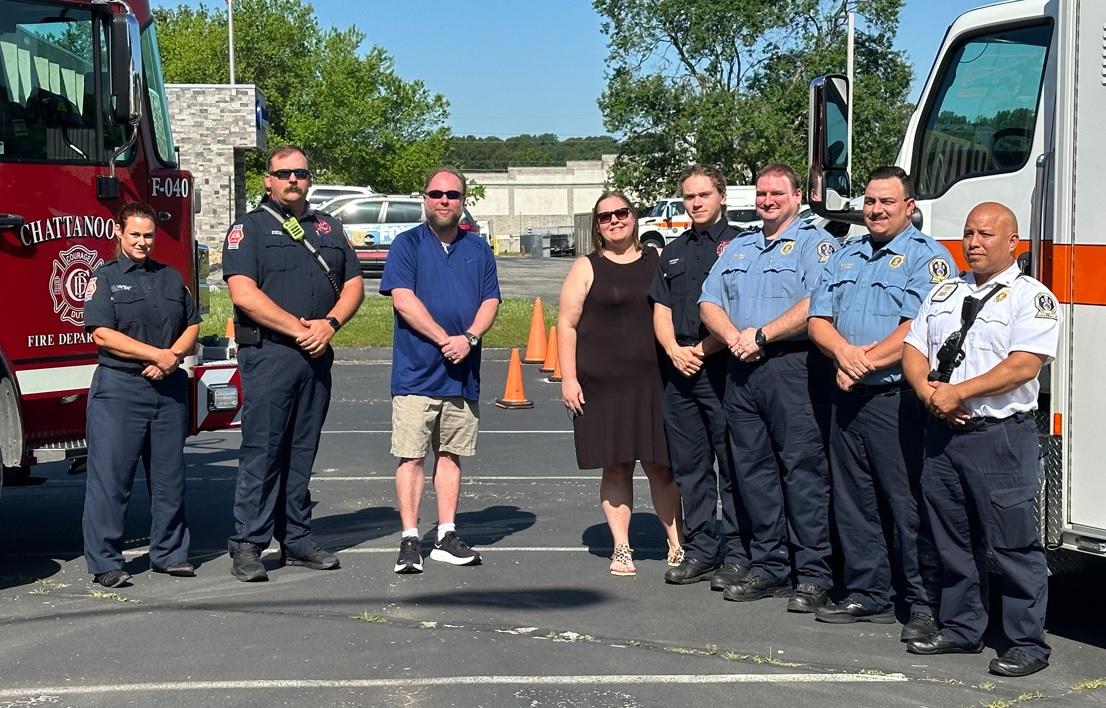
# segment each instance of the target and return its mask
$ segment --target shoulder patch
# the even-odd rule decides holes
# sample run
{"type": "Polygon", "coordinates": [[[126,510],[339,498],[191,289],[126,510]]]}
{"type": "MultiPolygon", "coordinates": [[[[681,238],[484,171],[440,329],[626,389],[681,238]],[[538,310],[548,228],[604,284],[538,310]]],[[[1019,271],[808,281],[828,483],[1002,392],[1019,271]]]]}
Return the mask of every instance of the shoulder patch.
{"type": "Polygon", "coordinates": [[[890,259],[889,264],[890,269],[896,269],[902,266],[906,258],[902,255],[895,255],[890,259]]]}
{"type": "Polygon", "coordinates": [[[958,286],[958,283],[952,282],[954,283],[946,283],[942,285],[933,293],[932,302],[942,302],[946,300],[954,293],[958,286]]]}
{"type": "Polygon", "coordinates": [[[84,298],[86,302],[91,300],[96,291],[97,283],[97,279],[95,275],[89,279],[85,289],[84,298]]]}
{"type": "Polygon", "coordinates": [[[835,244],[831,241],[825,240],[818,243],[816,250],[818,254],[820,262],[826,262],[831,255],[837,250],[835,244]]]}
{"type": "Polygon", "coordinates": [[[244,239],[244,231],[242,225],[236,223],[228,233],[226,239],[226,246],[228,250],[238,250],[240,242],[244,239]]]}
{"type": "Polygon", "coordinates": [[[718,243],[716,250],[716,255],[720,256],[729,244],[731,240],[723,240],[718,243]]]}
{"type": "Polygon", "coordinates": [[[1037,294],[1035,300],[1035,304],[1037,311],[1037,318],[1057,319],[1057,304],[1054,298],[1051,294],[1042,292],[1037,294]]]}
{"type": "Polygon", "coordinates": [[[950,275],[950,269],[946,260],[939,257],[931,260],[928,265],[928,269],[931,276],[931,283],[940,283],[947,279],[950,275]]]}
{"type": "Polygon", "coordinates": [[[327,221],[323,219],[317,219],[315,224],[316,232],[319,234],[325,234],[330,233],[331,229],[331,225],[327,221]]]}

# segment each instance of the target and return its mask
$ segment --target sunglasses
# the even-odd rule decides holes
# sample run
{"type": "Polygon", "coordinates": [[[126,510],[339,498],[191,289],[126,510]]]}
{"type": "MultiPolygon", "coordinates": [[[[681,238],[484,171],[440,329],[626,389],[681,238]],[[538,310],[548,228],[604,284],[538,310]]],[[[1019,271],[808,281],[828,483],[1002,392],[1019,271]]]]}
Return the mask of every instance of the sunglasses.
{"type": "Polygon", "coordinates": [[[281,180],[287,180],[293,175],[300,180],[310,179],[311,175],[310,170],[305,168],[298,168],[296,169],[279,169],[270,171],[269,174],[281,180]]]}
{"type": "Polygon", "coordinates": [[[630,210],[628,207],[624,207],[611,211],[597,212],[596,217],[599,224],[606,224],[611,222],[612,218],[616,218],[620,221],[626,220],[630,214],[630,210]]]}
{"type": "Polygon", "coordinates": [[[462,192],[455,190],[450,190],[446,191],[440,190],[431,190],[424,193],[428,198],[437,200],[442,198],[444,196],[451,200],[458,200],[463,196],[462,192]]]}

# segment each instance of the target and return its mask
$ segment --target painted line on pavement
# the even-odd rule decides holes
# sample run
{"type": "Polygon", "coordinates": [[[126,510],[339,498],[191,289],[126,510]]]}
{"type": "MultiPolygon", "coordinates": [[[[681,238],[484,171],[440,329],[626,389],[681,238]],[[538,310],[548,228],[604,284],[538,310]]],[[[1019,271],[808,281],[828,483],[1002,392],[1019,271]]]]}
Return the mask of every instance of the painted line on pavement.
{"type": "Polygon", "coordinates": [[[642,685],[653,684],[688,685],[754,683],[901,683],[909,680],[902,674],[870,675],[866,674],[785,673],[781,674],[717,674],[695,675],[672,674],[636,675],[519,676],[493,675],[330,680],[310,679],[266,679],[222,681],[159,682],[120,684],[97,684],[8,688],[0,689],[0,698],[15,698],[33,695],[85,695],[145,692],[177,692],[222,690],[390,688],[399,687],[478,685],[569,685],[642,685]]]}
{"type": "MultiPolygon", "coordinates": [[[[597,552],[606,553],[614,550],[609,547],[563,546],[537,547],[513,546],[477,546],[472,547],[483,553],[511,552],[516,553],[528,552],[551,553],[582,553],[597,552]]],[[[350,548],[334,552],[338,555],[343,556],[349,554],[389,554],[397,552],[395,545],[386,547],[376,547],[350,548]]],[[[0,553],[0,558],[29,558],[34,557],[63,558],[73,554],[73,550],[64,552],[48,551],[29,553],[0,553]]],[[[227,548],[217,549],[190,549],[190,558],[215,557],[228,554],[227,548]]],[[[149,554],[147,546],[123,550],[124,558],[135,558],[149,554]]],[[[657,553],[666,552],[666,549],[659,547],[639,547],[634,550],[639,553],[657,553]]],[[[263,556],[279,556],[279,548],[273,547],[262,552],[263,556]]]]}
{"type": "MultiPolygon", "coordinates": [[[[573,434],[573,430],[555,429],[545,430],[479,430],[478,434],[483,435],[488,434],[492,435],[501,434],[528,434],[539,435],[544,434],[567,435],[573,434]]],[[[325,430],[320,433],[323,435],[373,434],[392,434],[392,429],[367,429],[365,430],[325,430]]],[[[211,435],[234,432],[241,433],[241,428],[230,428],[216,431],[205,431],[201,434],[211,435]]]]}

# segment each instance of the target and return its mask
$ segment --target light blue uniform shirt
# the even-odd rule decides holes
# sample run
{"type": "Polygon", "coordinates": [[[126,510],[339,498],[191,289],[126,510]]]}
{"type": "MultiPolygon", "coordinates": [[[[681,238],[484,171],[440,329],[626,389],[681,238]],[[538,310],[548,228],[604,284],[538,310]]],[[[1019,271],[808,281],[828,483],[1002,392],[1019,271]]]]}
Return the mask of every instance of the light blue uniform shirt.
{"type": "MultiPolygon", "coordinates": [[[[824,267],[820,280],[811,297],[808,316],[831,318],[835,328],[850,344],[863,346],[883,340],[905,320],[912,320],[917,314],[922,302],[935,285],[957,273],[947,249],[932,238],[909,225],[905,230],[881,247],[868,235],[844,247],[830,258],[824,267]]],[[[902,378],[902,367],[897,365],[871,373],[860,382],[867,385],[882,385],[900,382],[902,378]]]]}
{"type": "MultiPolygon", "coordinates": [[[[699,302],[715,304],[723,309],[732,323],[739,329],[762,326],[778,317],[798,302],[811,294],[824,265],[837,248],[837,241],[825,230],[797,219],[774,239],[766,239],[762,230],[743,232],[726,247],[704,282],[699,302]]],[[[808,338],[805,331],[792,339],[799,340],[808,338]]]]}

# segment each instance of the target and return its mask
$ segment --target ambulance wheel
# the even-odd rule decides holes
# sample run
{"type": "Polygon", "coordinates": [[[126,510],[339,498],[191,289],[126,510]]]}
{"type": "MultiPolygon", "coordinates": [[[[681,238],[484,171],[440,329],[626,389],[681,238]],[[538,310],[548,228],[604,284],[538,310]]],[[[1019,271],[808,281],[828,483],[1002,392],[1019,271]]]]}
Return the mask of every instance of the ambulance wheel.
{"type": "Polygon", "coordinates": [[[641,243],[643,247],[650,247],[656,250],[658,254],[663,250],[664,242],[657,234],[648,234],[641,239],[641,243]]]}

